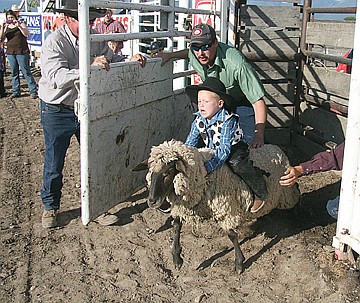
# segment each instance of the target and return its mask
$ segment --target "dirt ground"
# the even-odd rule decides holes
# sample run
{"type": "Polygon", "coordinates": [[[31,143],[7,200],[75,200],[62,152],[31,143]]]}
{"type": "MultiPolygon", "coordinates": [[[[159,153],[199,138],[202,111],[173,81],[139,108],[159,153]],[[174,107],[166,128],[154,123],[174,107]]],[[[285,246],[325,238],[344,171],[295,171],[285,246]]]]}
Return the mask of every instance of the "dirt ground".
{"type": "MultiPolygon", "coordinates": [[[[172,237],[171,218],[159,211],[148,209],[145,198],[146,191],[138,193],[110,211],[121,219],[115,226],[104,227],[94,223],[84,226],[80,222],[80,200],[79,147],[75,139],[68,153],[64,174],[64,186],[60,219],[62,227],[45,231],[41,226],[42,209],[39,196],[39,190],[41,186],[44,145],[39,116],[39,100],[31,100],[24,85],[23,97],[16,99],[4,98],[0,99],[0,289],[0,302],[160,302],[222,302],[327,302],[360,302],[359,272],[352,269],[346,264],[333,258],[332,238],[335,234],[336,222],[327,215],[325,207],[327,200],[336,196],[340,189],[339,175],[333,171],[300,179],[301,201],[294,209],[285,211],[276,210],[252,224],[251,231],[242,234],[241,246],[246,258],[245,270],[240,276],[233,271],[234,252],[230,241],[218,227],[210,222],[193,231],[189,225],[182,229],[182,240],[184,264],[180,271],[174,269],[170,250],[172,237]]],[[[305,160],[288,150],[289,158],[293,161],[305,160]]],[[[11,89],[10,76],[6,77],[7,92],[11,89]]]]}

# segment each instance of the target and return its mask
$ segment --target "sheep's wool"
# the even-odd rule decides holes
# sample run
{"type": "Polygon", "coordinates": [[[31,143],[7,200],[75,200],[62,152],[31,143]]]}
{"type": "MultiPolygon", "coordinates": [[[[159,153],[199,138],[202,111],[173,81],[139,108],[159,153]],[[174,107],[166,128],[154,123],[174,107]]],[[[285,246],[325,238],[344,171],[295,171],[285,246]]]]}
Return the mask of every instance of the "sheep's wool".
{"type": "Polygon", "coordinates": [[[265,215],[275,208],[287,209],[293,207],[297,202],[300,195],[297,187],[284,187],[279,184],[279,180],[289,164],[287,157],[279,147],[268,144],[260,148],[251,150],[250,157],[255,165],[269,174],[265,179],[268,191],[268,197],[263,208],[255,214],[245,212],[246,204],[253,201],[253,195],[243,180],[235,174],[225,165],[204,177],[200,170],[201,165],[213,156],[213,150],[207,149],[197,149],[187,146],[179,141],[171,140],[152,148],[149,160],[149,174],[163,164],[173,161],[182,161],[184,171],[177,174],[174,179],[174,193],[166,198],[172,205],[171,215],[180,217],[183,221],[197,224],[205,219],[215,220],[224,230],[235,229],[247,221],[265,215]]]}

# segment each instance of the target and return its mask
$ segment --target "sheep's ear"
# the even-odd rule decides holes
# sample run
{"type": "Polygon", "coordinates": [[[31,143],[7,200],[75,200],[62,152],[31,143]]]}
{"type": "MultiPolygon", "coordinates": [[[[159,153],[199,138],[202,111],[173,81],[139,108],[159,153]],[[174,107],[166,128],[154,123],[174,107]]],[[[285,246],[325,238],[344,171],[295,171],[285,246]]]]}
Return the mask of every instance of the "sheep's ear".
{"type": "Polygon", "coordinates": [[[132,167],[131,171],[139,171],[148,170],[148,159],[147,159],[143,161],[137,165],[133,168],[132,167]]]}
{"type": "Polygon", "coordinates": [[[185,173],[185,169],[186,169],[184,162],[180,159],[175,162],[175,166],[176,170],[180,172],[185,173]]]}

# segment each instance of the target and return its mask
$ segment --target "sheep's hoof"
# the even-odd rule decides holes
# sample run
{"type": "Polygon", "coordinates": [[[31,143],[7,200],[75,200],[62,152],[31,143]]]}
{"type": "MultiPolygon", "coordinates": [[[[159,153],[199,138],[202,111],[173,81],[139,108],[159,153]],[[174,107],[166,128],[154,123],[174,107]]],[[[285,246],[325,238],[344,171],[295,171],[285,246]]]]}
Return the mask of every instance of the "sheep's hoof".
{"type": "Polygon", "coordinates": [[[180,270],[183,264],[183,260],[180,256],[179,258],[176,259],[178,260],[173,260],[174,262],[173,261],[175,269],[180,270]]]}
{"type": "Polygon", "coordinates": [[[238,274],[242,274],[244,270],[243,265],[244,264],[239,264],[235,263],[235,270],[237,273],[238,274]]]}

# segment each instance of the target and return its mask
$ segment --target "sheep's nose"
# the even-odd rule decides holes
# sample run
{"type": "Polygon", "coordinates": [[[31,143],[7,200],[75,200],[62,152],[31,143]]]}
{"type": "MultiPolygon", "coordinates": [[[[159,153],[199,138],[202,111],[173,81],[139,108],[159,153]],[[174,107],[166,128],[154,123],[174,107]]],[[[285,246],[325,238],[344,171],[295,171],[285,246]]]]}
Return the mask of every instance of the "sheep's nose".
{"type": "Polygon", "coordinates": [[[156,200],[152,198],[148,198],[147,201],[148,206],[151,208],[155,208],[157,207],[156,204],[156,200]]]}

